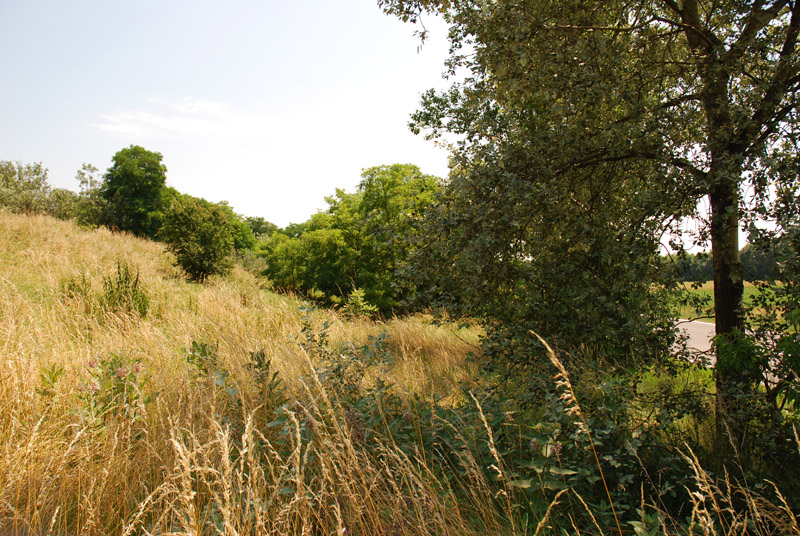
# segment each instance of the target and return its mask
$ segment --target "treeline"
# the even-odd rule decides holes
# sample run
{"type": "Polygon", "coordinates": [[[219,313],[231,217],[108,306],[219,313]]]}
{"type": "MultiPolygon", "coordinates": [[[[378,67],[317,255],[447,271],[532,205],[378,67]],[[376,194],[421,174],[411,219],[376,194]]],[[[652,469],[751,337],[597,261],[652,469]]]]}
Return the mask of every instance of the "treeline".
{"type": "Polygon", "coordinates": [[[356,192],[350,193],[338,188],[326,201],[329,206],[305,221],[281,228],[261,217],[244,217],[235,213],[226,202],[214,203],[179,192],[166,184],[166,170],[160,154],[135,145],[115,153],[111,168],[101,175],[96,167],[85,163],[77,173],[80,192],[51,188],[47,180],[47,170],[40,164],[1,162],[0,206],[15,212],[48,214],[63,219],[74,219],[84,226],[103,226],[164,242],[175,255],[179,265],[194,279],[201,281],[210,275],[227,273],[237,255],[245,267],[269,278],[277,288],[302,294],[325,305],[342,306],[353,312],[391,314],[405,311],[417,285],[405,275],[426,212],[433,204],[441,185],[440,178],[424,174],[415,165],[399,164],[372,167],[363,171],[356,192]]]}
{"type": "Polygon", "coordinates": [[[430,208],[441,183],[435,176],[424,174],[414,165],[393,164],[365,169],[355,194],[338,189],[333,196],[326,198],[327,210],[316,213],[304,223],[288,225],[285,229],[267,229],[260,233],[263,223],[255,219],[248,220],[259,238],[257,248],[258,255],[266,261],[264,272],[277,287],[302,293],[330,305],[342,304],[357,312],[398,312],[405,309],[405,302],[416,289],[409,279],[400,276],[408,265],[425,212],[430,208]]]}
{"type": "Polygon", "coordinates": [[[45,213],[61,219],[73,219],[82,225],[90,227],[105,226],[113,230],[129,232],[138,236],[163,241],[175,255],[178,263],[191,278],[200,281],[213,274],[223,274],[230,269],[234,252],[254,248],[256,241],[249,225],[226,202],[214,203],[179,192],[166,184],[166,171],[161,154],[133,145],[114,154],[112,166],[102,175],[92,164],[84,164],[76,175],[80,188],[79,192],[51,187],[47,179],[47,170],[39,163],[27,164],[0,160],[0,206],[17,213],[45,213]]]}
{"type": "MultiPolygon", "coordinates": [[[[83,182],[81,194],[67,189],[57,188],[52,188],[47,181],[47,170],[40,163],[24,164],[20,162],[0,161],[0,206],[17,213],[45,213],[61,219],[88,219],[87,196],[83,195],[83,182]]],[[[80,181],[85,176],[85,168],[77,173],[80,181]]]]}
{"type": "MultiPolygon", "coordinates": [[[[710,253],[699,253],[670,256],[664,256],[663,261],[666,267],[674,273],[677,280],[684,282],[701,282],[710,281],[714,279],[712,259],[710,253]]],[[[740,261],[742,266],[743,278],[747,281],[767,281],[774,280],[779,272],[775,252],[771,249],[763,249],[748,243],[740,251],[740,261]]]]}

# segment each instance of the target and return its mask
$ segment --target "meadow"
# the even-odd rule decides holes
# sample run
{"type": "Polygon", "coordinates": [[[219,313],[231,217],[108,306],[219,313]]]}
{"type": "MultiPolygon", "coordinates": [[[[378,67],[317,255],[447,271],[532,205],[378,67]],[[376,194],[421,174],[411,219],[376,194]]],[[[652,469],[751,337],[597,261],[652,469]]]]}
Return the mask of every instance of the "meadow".
{"type": "MultiPolygon", "coordinates": [[[[346,411],[319,382],[314,355],[300,343],[304,330],[324,330],[330,346],[381,337],[394,359],[389,374],[396,391],[409,400],[415,392],[444,399],[456,392],[454,386],[475,376],[466,356],[475,351],[476,333],[451,326],[435,326],[419,317],[383,322],[344,317],[331,310],[304,310],[309,304],[271,292],[264,282],[238,268],[226,279],[212,279],[203,285],[188,283],[160,244],[103,230],[83,231],[74,224],[40,216],[17,216],[0,211],[0,349],[3,361],[0,371],[0,534],[203,534],[217,530],[223,534],[283,534],[312,532],[382,534],[400,517],[411,526],[427,526],[427,533],[470,532],[465,517],[480,517],[484,504],[460,507],[446,490],[438,489],[423,463],[376,437],[376,456],[369,457],[357,447],[352,427],[343,426],[346,411]],[[113,298],[115,290],[135,287],[146,293],[146,314],[140,314],[135,303],[113,298]],[[291,398],[280,425],[272,425],[277,407],[291,398]],[[313,421],[315,440],[304,438],[313,421]],[[260,357],[260,369],[253,369],[253,353],[260,357]]],[[[492,516],[483,523],[501,523],[492,516]]]]}
{"type": "MultiPolygon", "coordinates": [[[[418,315],[379,321],[330,309],[315,309],[299,298],[274,293],[268,282],[238,267],[227,277],[212,276],[203,284],[188,282],[161,244],[102,229],[84,230],[72,222],[0,212],[0,535],[192,535],[335,534],[339,535],[602,534],[746,534],[753,527],[778,527],[786,533],[800,533],[796,519],[780,494],[771,502],[732,481],[720,488],[688,449],[681,460],[692,480],[686,519],[674,520],[641,493],[641,503],[626,506],[636,517],[620,524],[615,511],[588,505],[569,483],[581,478],[597,486],[604,482],[617,458],[605,455],[606,476],[594,477],[601,463],[580,471],[566,467],[567,451],[588,453],[596,447],[577,431],[572,445],[537,438],[542,426],[523,426],[512,411],[493,405],[481,383],[480,329],[418,315]],[[510,454],[499,447],[500,440],[523,451],[537,450],[538,459],[517,464],[534,476],[526,479],[512,469],[510,454]],[[556,523],[550,512],[563,505],[573,512],[556,523]],[[752,499],[742,508],[741,492],[752,499]]],[[[577,419],[590,429],[575,392],[598,392],[589,377],[573,389],[566,371],[553,353],[553,375],[565,393],[564,426],[577,419]]],[[[654,392],[673,389],[671,379],[653,375],[639,388],[654,392]]],[[[653,420],[646,407],[636,407],[631,414],[653,420]]]]}
{"type": "MultiPolygon", "coordinates": [[[[707,281],[696,288],[692,287],[690,283],[685,283],[684,286],[689,293],[703,301],[703,305],[700,309],[690,305],[682,305],[680,311],[680,318],[697,320],[703,322],[714,323],[713,313],[714,295],[714,286],[713,281],[707,281]]],[[[753,282],[745,282],[743,299],[747,305],[758,290],[753,282]]]]}

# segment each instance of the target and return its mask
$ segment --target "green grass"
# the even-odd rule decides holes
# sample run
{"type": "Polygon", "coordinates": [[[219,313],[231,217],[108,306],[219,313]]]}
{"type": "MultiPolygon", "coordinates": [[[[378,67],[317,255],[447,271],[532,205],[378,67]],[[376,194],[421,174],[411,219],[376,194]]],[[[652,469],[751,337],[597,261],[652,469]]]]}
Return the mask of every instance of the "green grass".
{"type": "MultiPolygon", "coordinates": [[[[708,299],[708,307],[713,309],[714,299],[714,291],[713,282],[706,282],[700,288],[692,289],[689,283],[686,284],[686,289],[693,294],[708,299]]],[[[696,320],[709,323],[714,323],[713,310],[710,316],[704,316],[704,311],[698,311],[689,306],[681,306],[680,318],[696,320]]],[[[757,292],[757,289],[752,282],[745,282],[744,293],[744,299],[746,305],[757,292]]]]}

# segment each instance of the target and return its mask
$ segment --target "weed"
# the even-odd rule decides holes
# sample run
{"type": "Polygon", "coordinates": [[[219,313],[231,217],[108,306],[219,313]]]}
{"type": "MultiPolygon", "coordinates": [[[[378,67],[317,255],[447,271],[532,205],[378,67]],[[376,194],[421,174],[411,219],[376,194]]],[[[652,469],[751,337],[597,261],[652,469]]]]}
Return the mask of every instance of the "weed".
{"type": "Polygon", "coordinates": [[[134,274],[125,262],[117,262],[115,273],[103,277],[103,291],[99,300],[101,307],[108,311],[119,311],[137,314],[142,317],[146,316],[149,305],[149,298],[141,283],[138,269],[134,274]]]}
{"type": "Polygon", "coordinates": [[[37,393],[44,397],[52,399],[56,395],[55,387],[64,372],[64,368],[58,364],[54,364],[49,367],[42,367],[39,374],[40,382],[41,386],[37,388],[37,393]]]}
{"type": "Polygon", "coordinates": [[[76,394],[82,405],[79,413],[83,421],[93,427],[101,427],[114,419],[124,418],[131,423],[141,423],[146,413],[146,406],[152,402],[157,394],[147,393],[145,388],[148,382],[148,378],[141,363],[116,354],[112,353],[99,359],[90,359],[87,368],[90,378],[76,394]]]}
{"type": "Polygon", "coordinates": [[[62,280],[59,286],[61,295],[66,299],[88,299],[91,295],[91,282],[87,277],[85,273],[81,273],[80,276],[72,276],[62,280]]]}

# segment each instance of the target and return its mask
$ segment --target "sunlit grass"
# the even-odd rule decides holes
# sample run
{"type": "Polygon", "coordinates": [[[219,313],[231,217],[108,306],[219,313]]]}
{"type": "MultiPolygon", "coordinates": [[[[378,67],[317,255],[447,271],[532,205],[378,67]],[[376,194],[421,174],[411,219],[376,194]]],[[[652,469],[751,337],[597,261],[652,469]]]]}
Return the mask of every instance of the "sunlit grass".
{"type": "MultiPolygon", "coordinates": [[[[341,344],[367,345],[372,337],[384,337],[391,358],[388,370],[372,369],[366,380],[382,379],[400,400],[436,401],[444,408],[476,407],[463,388],[480,388],[480,328],[436,323],[424,315],[378,321],[310,307],[302,299],[273,293],[268,282],[238,268],[225,278],[210,278],[205,285],[187,282],[160,244],[105,230],[85,231],[70,223],[39,216],[12,216],[0,210],[0,515],[0,535],[263,535],[267,534],[408,535],[551,534],[547,518],[563,490],[538,519],[527,519],[527,533],[521,527],[514,489],[497,476],[508,470],[481,409],[481,441],[492,453],[491,466],[480,466],[464,442],[463,452],[453,452],[463,465],[464,476],[443,479],[445,468],[432,466],[426,446],[401,450],[391,434],[376,433],[368,446],[355,425],[350,426],[353,410],[314,373],[320,359],[300,344],[309,331],[328,334],[333,361],[341,344]],[[103,278],[114,273],[119,262],[138,274],[150,303],[145,314],[117,309],[100,299],[103,278]],[[266,356],[285,390],[280,394],[254,381],[252,351],[266,356]],[[193,343],[205,343],[217,369],[203,376],[186,356],[193,343]],[[93,383],[100,377],[112,386],[124,386],[125,403],[110,409],[91,396],[111,388],[93,383]],[[101,370],[113,355],[119,357],[113,369],[101,370]]],[[[742,489],[719,487],[687,452],[687,462],[695,472],[697,534],[737,534],[713,530],[713,516],[738,516],[730,497],[742,489]],[[700,501],[713,501],[717,512],[700,501]]],[[[707,383],[709,371],[695,369],[675,377],[646,376],[640,389],[662,389],[664,381],[682,385],[707,383]]],[[[798,528],[783,504],[754,503],[747,518],[766,512],[790,533],[798,528]]],[[[707,423],[676,423],[689,435],[707,423]]],[[[460,435],[457,421],[435,423],[460,435]]],[[[575,505],[584,499],[568,495],[575,505]]],[[[664,523],[662,533],[674,534],[664,523]]]]}
{"type": "MultiPolygon", "coordinates": [[[[697,288],[693,288],[688,282],[685,285],[686,290],[694,295],[704,299],[706,304],[703,310],[698,310],[690,306],[684,305],[681,307],[680,318],[687,319],[692,319],[709,323],[714,323],[713,309],[714,299],[714,285],[713,281],[707,281],[697,288]]],[[[745,282],[743,299],[746,305],[758,290],[753,282],[745,282]]]]}
{"type": "Polygon", "coordinates": [[[328,395],[313,381],[312,360],[299,345],[306,313],[314,330],[327,323],[332,348],[343,342],[366,343],[370,337],[385,333],[395,361],[387,379],[401,396],[452,397],[475,371],[467,356],[476,351],[477,333],[452,326],[436,326],[424,317],[380,321],[346,317],[330,310],[302,311],[310,304],[270,292],[268,283],[238,268],[227,278],[212,278],[204,285],[187,282],[160,244],[103,230],[85,231],[70,223],[39,216],[16,216],[0,211],[0,484],[0,534],[138,534],[148,531],[163,534],[215,533],[234,534],[350,533],[381,534],[395,521],[393,511],[404,517],[399,534],[472,532],[471,526],[501,530],[502,520],[492,505],[492,492],[486,491],[486,503],[461,508],[416,459],[406,457],[386,443],[383,456],[375,459],[352,442],[348,431],[334,425],[347,409],[323,399],[328,395]],[[113,353],[143,369],[144,388],[155,400],[136,407],[137,419],[100,416],[104,423],[99,429],[88,414],[85,394],[93,389],[89,367],[113,353]],[[289,441],[286,454],[275,452],[276,430],[263,427],[271,418],[263,408],[270,403],[249,382],[250,351],[265,352],[291,398],[302,404],[288,413],[288,428],[301,426],[307,413],[339,416],[319,427],[314,444],[289,441]],[[145,316],[108,308],[99,299],[103,277],[113,273],[120,262],[137,272],[150,304],[145,316]],[[185,353],[194,340],[211,345],[236,397],[220,398],[217,386],[194,380],[185,353]],[[228,420],[236,415],[248,428],[234,440],[228,420]],[[45,379],[48,371],[63,370],[49,386],[45,379]]]}

